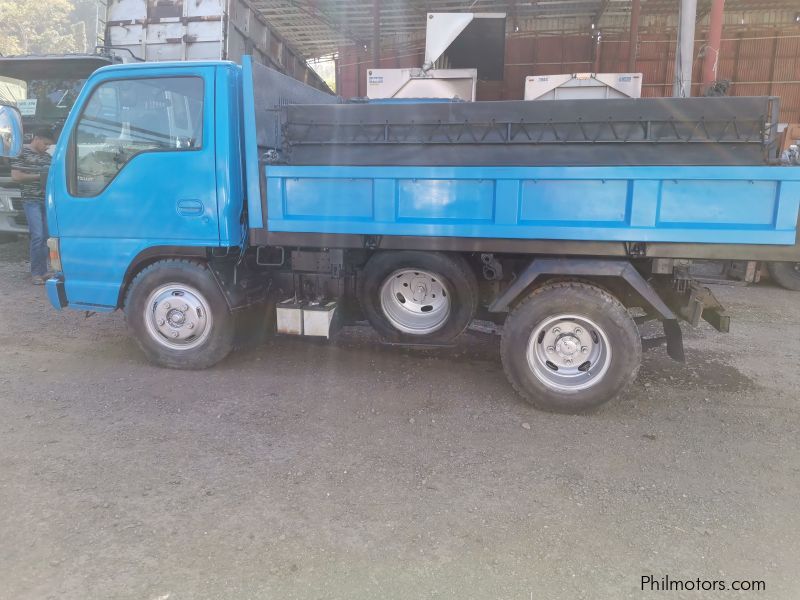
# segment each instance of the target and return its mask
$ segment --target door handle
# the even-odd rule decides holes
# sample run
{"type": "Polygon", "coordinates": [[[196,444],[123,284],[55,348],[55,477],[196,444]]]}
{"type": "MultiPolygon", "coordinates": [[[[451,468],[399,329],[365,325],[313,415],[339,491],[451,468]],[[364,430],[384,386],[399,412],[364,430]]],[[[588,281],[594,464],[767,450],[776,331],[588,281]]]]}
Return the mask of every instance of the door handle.
{"type": "Polygon", "coordinates": [[[200,200],[192,199],[185,199],[177,201],[177,211],[179,215],[186,216],[197,216],[203,214],[204,207],[202,202],[200,200]]]}

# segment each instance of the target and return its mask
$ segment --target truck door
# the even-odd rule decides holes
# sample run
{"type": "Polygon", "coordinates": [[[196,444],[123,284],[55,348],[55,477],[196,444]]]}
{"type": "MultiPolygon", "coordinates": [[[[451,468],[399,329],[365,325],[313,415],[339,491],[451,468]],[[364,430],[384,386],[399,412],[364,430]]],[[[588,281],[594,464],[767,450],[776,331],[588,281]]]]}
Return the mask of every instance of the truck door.
{"type": "Polygon", "coordinates": [[[91,90],[72,126],[64,160],[66,189],[59,185],[55,200],[55,213],[62,252],[66,291],[70,303],[112,307],[116,305],[120,287],[127,269],[136,255],[152,246],[216,246],[219,242],[214,141],[214,67],[182,67],[129,70],[124,79],[112,71],[91,90]]]}

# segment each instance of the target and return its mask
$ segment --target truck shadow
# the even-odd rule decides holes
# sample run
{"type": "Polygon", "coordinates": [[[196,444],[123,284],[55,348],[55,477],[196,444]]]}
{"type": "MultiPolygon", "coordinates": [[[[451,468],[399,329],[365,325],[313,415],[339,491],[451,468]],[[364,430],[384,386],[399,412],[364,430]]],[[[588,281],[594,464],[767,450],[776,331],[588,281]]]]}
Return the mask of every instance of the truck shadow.
{"type": "Polygon", "coordinates": [[[264,336],[252,335],[240,338],[238,350],[233,356],[253,357],[268,347],[272,351],[293,347],[299,344],[318,348],[325,347],[333,349],[367,351],[377,354],[408,357],[435,358],[445,360],[478,360],[500,364],[499,350],[500,346],[500,337],[496,335],[467,331],[450,344],[433,346],[423,345],[390,344],[383,341],[371,327],[364,325],[345,326],[333,339],[271,335],[264,336]]]}
{"type": "MultiPolygon", "coordinates": [[[[432,360],[488,367],[492,370],[502,371],[500,356],[500,336],[468,330],[449,345],[433,347],[386,344],[369,326],[349,326],[342,329],[334,339],[328,340],[303,337],[269,336],[261,340],[252,340],[244,345],[225,362],[229,365],[264,358],[275,353],[306,354],[307,350],[313,348],[315,353],[325,348],[334,353],[355,354],[367,353],[371,356],[385,358],[432,360]]],[[[675,389],[714,392],[739,392],[755,389],[757,385],[737,369],[719,359],[709,359],[705,353],[687,348],[686,363],[678,363],[667,356],[664,348],[657,348],[643,353],[643,360],[634,387],[670,388],[675,389]]]]}

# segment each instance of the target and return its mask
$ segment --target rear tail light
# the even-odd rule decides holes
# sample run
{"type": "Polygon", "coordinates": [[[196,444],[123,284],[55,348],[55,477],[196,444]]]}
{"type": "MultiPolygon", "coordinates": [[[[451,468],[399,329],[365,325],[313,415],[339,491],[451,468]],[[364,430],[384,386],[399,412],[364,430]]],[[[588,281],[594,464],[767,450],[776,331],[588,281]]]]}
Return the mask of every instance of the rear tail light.
{"type": "Polygon", "coordinates": [[[47,245],[49,249],[49,255],[51,267],[54,272],[62,272],[62,266],[60,252],[59,238],[50,237],[47,242],[47,245]]]}

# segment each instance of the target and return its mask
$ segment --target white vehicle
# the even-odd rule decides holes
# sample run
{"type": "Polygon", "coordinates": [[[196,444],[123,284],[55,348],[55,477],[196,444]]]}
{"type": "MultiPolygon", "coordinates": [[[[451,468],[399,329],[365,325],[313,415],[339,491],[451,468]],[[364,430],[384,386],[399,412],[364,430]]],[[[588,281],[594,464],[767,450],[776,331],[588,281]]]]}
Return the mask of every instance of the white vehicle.
{"type": "MultiPolygon", "coordinates": [[[[16,106],[21,113],[26,142],[30,141],[33,131],[42,127],[58,129],[66,118],[87,77],[98,68],[117,62],[112,56],[104,54],[69,54],[65,55],[33,55],[0,57],[0,101],[16,106]]],[[[10,178],[10,161],[0,158],[0,236],[9,237],[27,233],[28,229],[18,185],[10,178]]]]}

